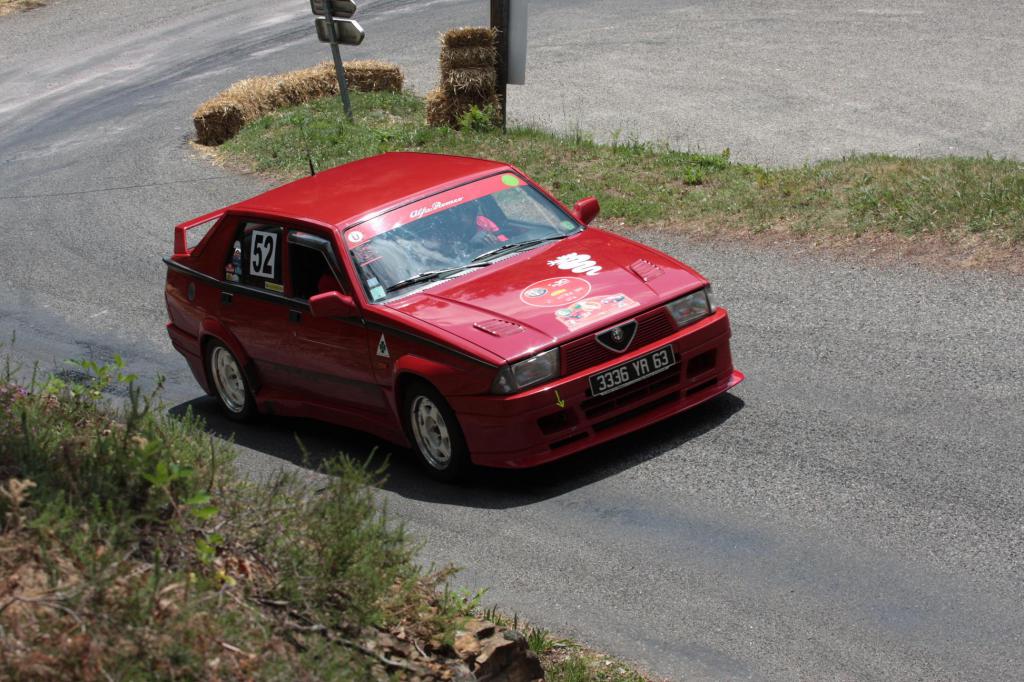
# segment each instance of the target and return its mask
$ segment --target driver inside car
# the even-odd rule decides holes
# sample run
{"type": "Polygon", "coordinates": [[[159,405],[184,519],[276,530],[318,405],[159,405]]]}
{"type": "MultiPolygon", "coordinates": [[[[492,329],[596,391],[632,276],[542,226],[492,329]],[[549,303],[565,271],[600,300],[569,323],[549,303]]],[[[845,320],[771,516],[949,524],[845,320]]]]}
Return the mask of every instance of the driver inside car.
{"type": "Polygon", "coordinates": [[[449,225],[453,248],[459,251],[459,255],[463,257],[470,257],[508,241],[508,237],[501,233],[500,227],[489,218],[479,213],[476,202],[448,209],[449,225]]]}

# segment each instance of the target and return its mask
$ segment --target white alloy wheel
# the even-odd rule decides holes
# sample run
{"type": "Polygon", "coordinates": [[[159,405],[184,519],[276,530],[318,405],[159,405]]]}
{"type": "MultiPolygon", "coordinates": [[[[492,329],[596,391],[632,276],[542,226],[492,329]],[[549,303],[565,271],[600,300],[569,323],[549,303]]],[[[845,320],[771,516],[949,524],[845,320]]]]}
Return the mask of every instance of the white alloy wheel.
{"type": "Polygon", "coordinates": [[[240,416],[245,410],[247,400],[246,387],[241,370],[236,360],[229,350],[221,345],[216,345],[210,355],[210,367],[214,383],[219,397],[227,410],[240,416]]]}
{"type": "Polygon", "coordinates": [[[427,395],[416,395],[410,407],[410,421],[414,437],[417,445],[424,458],[430,466],[439,471],[445,471],[451,463],[453,450],[452,441],[444,415],[435,403],[427,395]]]}

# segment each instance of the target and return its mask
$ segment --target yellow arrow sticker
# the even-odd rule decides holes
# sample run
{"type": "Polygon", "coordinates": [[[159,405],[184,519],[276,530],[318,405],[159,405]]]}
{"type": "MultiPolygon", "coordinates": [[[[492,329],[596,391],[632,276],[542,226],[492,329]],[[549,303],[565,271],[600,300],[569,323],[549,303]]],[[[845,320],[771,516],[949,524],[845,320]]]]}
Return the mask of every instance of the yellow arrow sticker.
{"type": "Polygon", "coordinates": [[[560,396],[557,390],[557,388],[555,391],[556,403],[560,408],[564,408],[566,404],[566,403],[567,402],[560,398],[560,396]]]}

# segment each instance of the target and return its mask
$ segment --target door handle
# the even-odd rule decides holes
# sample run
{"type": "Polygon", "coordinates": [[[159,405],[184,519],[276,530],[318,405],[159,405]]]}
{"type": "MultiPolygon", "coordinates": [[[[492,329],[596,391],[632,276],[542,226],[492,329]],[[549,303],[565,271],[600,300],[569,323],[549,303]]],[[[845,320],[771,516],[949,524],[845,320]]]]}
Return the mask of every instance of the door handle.
{"type": "Polygon", "coordinates": [[[228,304],[232,303],[233,298],[233,294],[226,292],[221,292],[221,304],[228,304]]]}
{"type": "Polygon", "coordinates": [[[301,320],[301,312],[293,309],[294,310],[289,310],[289,321],[295,323],[299,323],[301,320]]]}

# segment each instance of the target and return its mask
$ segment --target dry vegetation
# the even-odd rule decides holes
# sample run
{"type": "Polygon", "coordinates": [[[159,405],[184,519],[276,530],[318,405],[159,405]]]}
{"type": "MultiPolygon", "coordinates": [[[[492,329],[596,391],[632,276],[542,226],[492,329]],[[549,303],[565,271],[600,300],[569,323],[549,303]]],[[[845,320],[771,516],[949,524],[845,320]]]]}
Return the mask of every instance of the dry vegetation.
{"type": "Polygon", "coordinates": [[[46,4],[40,0],[0,0],[0,16],[4,16],[19,11],[26,10],[42,6],[46,4]]]}

